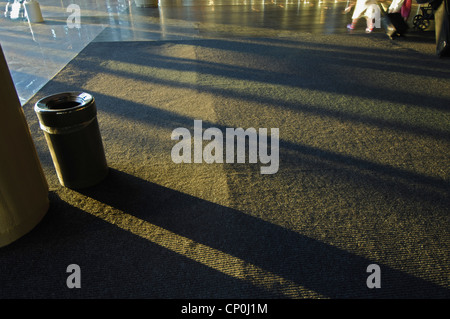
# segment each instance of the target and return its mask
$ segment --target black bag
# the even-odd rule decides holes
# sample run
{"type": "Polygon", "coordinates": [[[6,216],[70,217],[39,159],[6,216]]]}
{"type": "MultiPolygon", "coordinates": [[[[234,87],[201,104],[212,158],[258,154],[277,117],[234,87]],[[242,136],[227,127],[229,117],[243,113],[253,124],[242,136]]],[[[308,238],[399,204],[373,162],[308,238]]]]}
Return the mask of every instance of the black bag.
{"type": "Polygon", "coordinates": [[[450,56],[450,42],[449,44],[450,36],[450,25],[449,0],[443,0],[437,8],[434,13],[435,21],[436,47],[436,54],[440,57],[445,57],[450,56]]]}
{"type": "Polygon", "coordinates": [[[401,36],[405,34],[408,30],[408,26],[401,15],[401,13],[387,13],[382,5],[380,5],[380,9],[382,14],[381,21],[382,26],[385,30],[387,35],[392,39],[397,36],[401,36]]]}

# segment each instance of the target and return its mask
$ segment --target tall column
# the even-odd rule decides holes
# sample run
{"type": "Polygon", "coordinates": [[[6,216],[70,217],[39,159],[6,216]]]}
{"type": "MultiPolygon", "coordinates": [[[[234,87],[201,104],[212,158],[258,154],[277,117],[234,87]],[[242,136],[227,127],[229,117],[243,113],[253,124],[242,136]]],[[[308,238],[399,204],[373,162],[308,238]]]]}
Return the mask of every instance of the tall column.
{"type": "Polygon", "coordinates": [[[0,177],[0,247],[10,244],[32,230],[41,220],[48,211],[49,205],[48,193],[49,188],[36,151],[27,122],[11,77],[1,46],[0,47],[0,177]]]}

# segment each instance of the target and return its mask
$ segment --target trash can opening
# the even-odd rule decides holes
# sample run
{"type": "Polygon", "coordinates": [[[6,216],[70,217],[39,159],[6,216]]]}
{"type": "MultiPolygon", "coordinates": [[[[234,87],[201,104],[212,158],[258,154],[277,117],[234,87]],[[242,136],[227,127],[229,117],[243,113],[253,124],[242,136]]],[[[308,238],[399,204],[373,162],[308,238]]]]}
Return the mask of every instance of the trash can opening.
{"type": "Polygon", "coordinates": [[[47,107],[50,109],[63,109],[76,107],[81,105],[83,103],[79,101],[71,101],[59,100],[57,101],[52,101],[47,104],[47,107]]]}
{"type": "Polygon", "coordinates": [[[36,106],[41,109],[56,110],[65,110],[75,108],[82,107],[92,101],[92,96],[87,93],[69,92],[67,93],[63,93],[57,94],[47,98],[45,98],[38,102],[36,106]]]}

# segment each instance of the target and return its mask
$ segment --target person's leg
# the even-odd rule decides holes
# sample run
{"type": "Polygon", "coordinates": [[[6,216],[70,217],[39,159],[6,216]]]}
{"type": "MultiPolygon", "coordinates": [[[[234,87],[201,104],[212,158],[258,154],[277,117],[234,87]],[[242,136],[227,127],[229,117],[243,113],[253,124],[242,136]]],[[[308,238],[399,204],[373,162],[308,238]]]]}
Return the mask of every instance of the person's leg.
{"type": "Polygon", "coordinates": [[[349,30],[353,30],[355,28],[356,24],[357,23],[359,19],[353,19],[351,24],[348,24],[347,27],[349,30]]]}
{"type": "Polygon", "coordinates": [[[368,17],[366,18],[367,20],[367,24],[366,33],[371,33],[373,30],[374,25],[373,24],[373,19],[368,17]]]}

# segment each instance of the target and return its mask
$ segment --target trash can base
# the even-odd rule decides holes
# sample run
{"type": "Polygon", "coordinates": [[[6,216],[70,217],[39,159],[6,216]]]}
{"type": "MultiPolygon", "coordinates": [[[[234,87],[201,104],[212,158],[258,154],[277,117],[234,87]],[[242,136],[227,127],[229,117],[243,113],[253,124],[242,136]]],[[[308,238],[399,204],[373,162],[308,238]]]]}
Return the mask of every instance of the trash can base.
{"type": "Polygon", "coordinates": [[[89,178],[83,179],[77,179],[72,181],[67,179],[68,178],[62,178],[58,176],[59,181],[62,186],[72,189],[79,189],[86,188],[94,186],[102,181],[108,176],[109,172],[109,168],[107,168],[103,171],[98,173],[98,175],[93,176],[89,178]]]}

